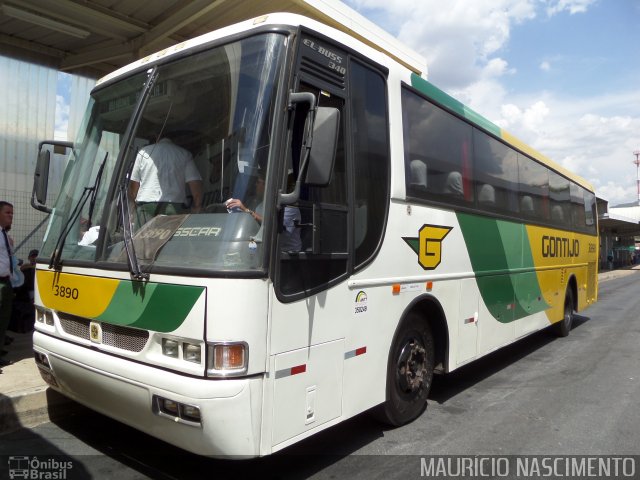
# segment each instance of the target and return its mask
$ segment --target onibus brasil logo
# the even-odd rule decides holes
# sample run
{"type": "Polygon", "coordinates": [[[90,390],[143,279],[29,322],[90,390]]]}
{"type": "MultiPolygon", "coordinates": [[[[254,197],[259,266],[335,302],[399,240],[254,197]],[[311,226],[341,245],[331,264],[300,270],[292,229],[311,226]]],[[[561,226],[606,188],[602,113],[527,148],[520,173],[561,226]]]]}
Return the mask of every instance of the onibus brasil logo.
{"type": "Polygon", "coordinates": [[[433,270],[441,263],[442,249],[442,240],[446,237],[453,227],[424,224],[419,231],[419,237],[402,237],[405,242],[411,247],[418,256],[418,262],[423,269],[428,270],[433,270]]]}

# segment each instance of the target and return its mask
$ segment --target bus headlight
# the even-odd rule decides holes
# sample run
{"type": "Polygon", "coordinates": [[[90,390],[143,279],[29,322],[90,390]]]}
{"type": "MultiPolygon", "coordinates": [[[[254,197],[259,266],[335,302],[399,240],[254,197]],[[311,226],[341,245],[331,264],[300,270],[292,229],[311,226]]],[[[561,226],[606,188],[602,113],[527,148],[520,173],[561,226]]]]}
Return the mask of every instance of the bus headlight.
{"type": "Polygon", "coordinates": [[[178,358],[179,346],[179,342],[171,339],[163,338],[162,341],[162,354],[174,358],[178,358]]]}
{"type": "Polygon", "coordinates": [[[43,323],[50,326],[54,326],[54,319],[52,311],[41,307],[35,307],[35,320],[39,323],[43,323]]]}
{"type": "Polygon", "coordinates": [[[179,407],[178,403],[172,400],[166,399],[160,399],[160,410],[164,413],[170,415],[178,416],[179,412],[179,407]]]}
{"type": "Polygon", "coordinates": [[[207,345],[208,355],[207,374],[210,376],[230,376],[241,375],[246,373],[248,365],[248,344],[244,342],[239,342],[235,343],[216,343],[207,345]]]}
{"type": "Polygon", "coordinates": [[[184,342],[183,345],[183,359],[187,361],[199,364],[201,363],[201,346],[184,342]]]}
{"type": "Polygon", "coordinates": [[[153,395],[152,400],[152,411],[158,415],[174,422],[186,424],[192,426],[202,426],[202,418],[199,406],[186,404],[156,395],[153,395]]]}

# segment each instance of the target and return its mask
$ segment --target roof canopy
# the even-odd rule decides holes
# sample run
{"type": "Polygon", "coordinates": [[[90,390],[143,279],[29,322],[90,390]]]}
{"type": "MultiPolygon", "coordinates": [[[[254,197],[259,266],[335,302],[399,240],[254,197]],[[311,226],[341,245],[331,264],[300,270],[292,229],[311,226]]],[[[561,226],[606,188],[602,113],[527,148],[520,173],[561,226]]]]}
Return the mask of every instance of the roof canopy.
{"type": "Polygon", "coordinates": [[[81,0],[6,0],[0,6],[0,54],[17,57],[26,60],[50,65],[60,70],[100,77],[147,55],[216,29],[261,15],[280,11],[305,15],[352,34],[361,40],[386,52],[419,74],[425,74],[426,62],[420,55],[408,49],[393,37],[338,0],[81,0]]]}

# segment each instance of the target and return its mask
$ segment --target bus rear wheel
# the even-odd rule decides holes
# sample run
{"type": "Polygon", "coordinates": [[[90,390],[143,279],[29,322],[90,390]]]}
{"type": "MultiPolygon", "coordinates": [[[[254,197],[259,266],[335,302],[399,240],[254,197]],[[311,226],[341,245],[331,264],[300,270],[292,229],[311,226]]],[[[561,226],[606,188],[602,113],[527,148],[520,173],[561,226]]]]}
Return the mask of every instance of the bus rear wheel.
{"type": "Polygon", "coordinates": [[[560,337],[564,337],[568,336],[572,326],[573,321],[574,311],[573,295],[571,289],[568,289],[566,293],[564,305],[564,313],[563,318],[561,321],[554,324],[554,330],[556,335],[560,337]]]}
{"type": "Polygon", "coordinates": [[[434,369],[434,343],[432,334],[428,324],[418,314],[410,314],[406,318],[395,337],[390,354],[387,371],[387,401],[381,406],[380,419],[389,425],[397,427],[408,423],[421,415],[427,406],[427,399],[432,384],[434,369]]]}

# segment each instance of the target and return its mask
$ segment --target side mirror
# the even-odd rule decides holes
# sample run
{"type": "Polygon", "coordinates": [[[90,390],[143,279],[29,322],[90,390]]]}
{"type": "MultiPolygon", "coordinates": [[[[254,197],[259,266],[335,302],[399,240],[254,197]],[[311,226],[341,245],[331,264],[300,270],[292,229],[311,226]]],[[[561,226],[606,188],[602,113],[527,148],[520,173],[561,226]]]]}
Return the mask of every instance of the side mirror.
{"type": "Polygon", "coordinates": [[[73,142],[68,142],[49,140],[51,141],[44,141],[39,144],[38,156],[34,176],[34,181],[31,202],[32,207],[46,213],[51,213],[51,208],[46,205],[49,180],[49,171],[51,159],[51,151],[42,147],[49,145],[53,146],[53,153],[67,153],[67,149],[73,149],[73,142]]]}
{"type": "MultiPolygon", "coordinates": [[[[39,205],[46,205],[46,200],[48,188],[48,181],[50,162],[50,151],[46,150],[42,150],[38,153],[38,157],[34,174],[34,179],[33,196],[39,205]]],[[[33,198],[32,203],[33,205],[33,198]]]]}
{"type": "Polygon", "coordinates": [[[335,160],[340,122],[340,110],[330,107],[314,107],[316,103],[316,97],[308,92],[290,94],[290,108],[294,105],[307,105],[309,109],[305,120],[307,129],[303,139],[303,150],[306,152],[302,154],[300,171],[294,191],[289,193],[280,193],[278,199],[278,206],[294,204],[299,199],[301,184],[324,187],[328,185],[331,179],[335,160]]]}
{"type": "Polygon", "coordinates": [[[332,174],[335,161],[340,122],[340,112],[337,108],[325,107],[318,107],[315,118],[312,143],[305,182],[308,185],[318,186],[323,187],[328,185],[331,179],[332,174]]]}

